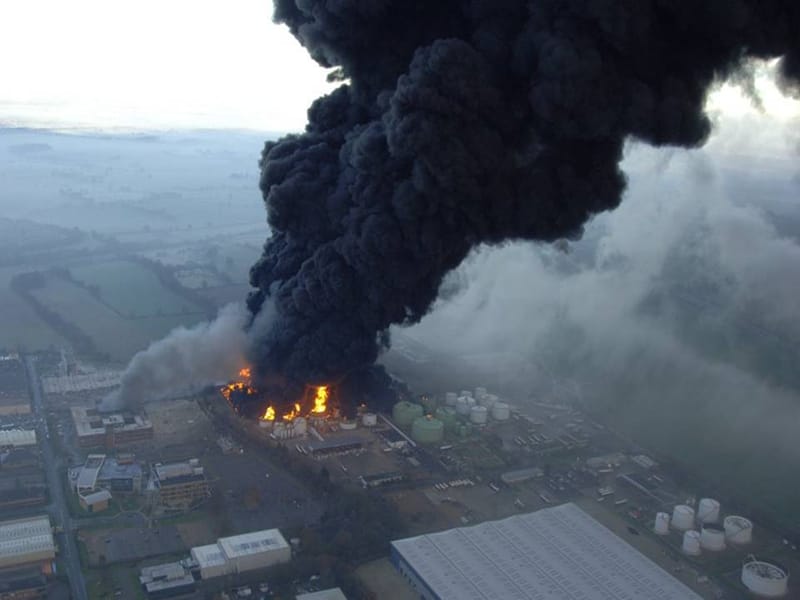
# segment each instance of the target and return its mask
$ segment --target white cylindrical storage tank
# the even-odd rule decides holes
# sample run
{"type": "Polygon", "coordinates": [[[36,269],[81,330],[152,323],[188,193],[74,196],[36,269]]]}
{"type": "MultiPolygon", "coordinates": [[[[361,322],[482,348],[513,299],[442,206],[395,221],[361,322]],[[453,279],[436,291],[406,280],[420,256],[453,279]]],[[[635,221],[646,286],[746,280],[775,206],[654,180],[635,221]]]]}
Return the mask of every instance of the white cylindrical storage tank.
{"type": "Polygon", "coordinates": [[[259,427],[262,428],[272,428],[273,424],[273,421],[263,420],[259,420],[259,427]]]}
{"type": "Polygon", "coordinates": [[[693,508],[687,505],[676,505],[673,511],[671,523],[674,528],[684,531],[692,528],[694,524],[694,519],[695,513],[693,508]]]}
{"type": "Polygon", "coordinates": [[[447,392],[445,395],[445,404],[448,406],[455,406],[457,401],[458,395],[457,393],[453,392],[447,392]]]}
{"type": "Polygon", "coordinates": [[[470,399],[464,396],[460,396],[457,400],[456,407],[456,412],[463,416],[469,415],[470,411],[470,405],[468,401],[470,399]]]}
{"type": "Polygon", "coordinates": [[[486,407],[490,410],[494,405],[494,404],[498,402],[498,396],[491,394],[487,394],[477,400],[479,404],[486,407]]]}
{"type": "Polygon", "coordinates": [[[293,420],[293,427],[295,435],[305,435],[307,432],[307,420],[303,417],[298,417],[293,420]]]}
{"type": "Polygon", "coordinates": [[[659,535],[665,535],[669,533],[670,519],[670,515],[665,512],[658,512],[656,515],[654,527],[654,532],[659,535]]]}
{"type": "Polygon", "coordinates": [[[479,400],[488,394],[487,389],[484,387],[476,387],[475,391],[474,392],[474,397],[479,400]]]}
{"type": "Polygon", "coordinates": [[[343,430],[353,430],[357,428],[357,420],[342,419],[339,424],[340,428],[343,430]]]}
{"type": "Polygon", "coordinates": [[[362,424],[366,427],[372,427],[377,425],[377,415],[374,413],[369,413],[363,413],[362,420],[362,424]]]}
{"type": "Polygon", "coordinates": [[[460,396],[465,397],[469,397],[469,398],[473,397],[473,395],[472,391],[468,390],[462,390],[459,394],[460,396]]]}
{"type": "Polygon", "coordinates": [[[477,405],[479,406],[472,406],[470,410],[470,421],[476,424],[486,424],[488,416],[488,411],[486,407],[477,405]]]}
{"type": "Polygon", "coordinates": [[[717,500],[710,498],[702,498],[698,505],[697,518],[700,523],[714,523],[719,521],[720,511],[720,504],[717,500]]]}
{"type": "Polygon", "coordinates": [[[491,413],[493,418],[500,421],[504,420],[508,420],[510,417],[510,409],[509,405],[503,402],[497,402],[492,406],[491,413]]]}
{"type": "Polygon", "coordinates": [[[699,555],[701,551],[700,533],[695,530],[687,530],[683,536],[682,551],[688,555],[699,555]]]}
{"type": "Polygon", "coordinates": [[[724,518],[723,525],[726,539],[729,543],[736,544],[747,544],[751,542],[752,536],[753,525],[751,521],[744,517],[735,515],[731,515],[724,518]]]}
{"type": "Polygon", "coordinates": [[[717,525],[709,524],[704,524],[701,530],[700,543],[702,548],[706,550],[715,551],[720,551],[725,549],[725,534],[723,529],[717,525]]]}
{"type": "Polygon", "coordinates": [[[788,571],[782,567],[775,564],[757,560],[751,560],[743,565],[741,577],[742,583],[753,593],[759,596],[766,597],[780,597],[786,595],[788,588],[788,571]]]}

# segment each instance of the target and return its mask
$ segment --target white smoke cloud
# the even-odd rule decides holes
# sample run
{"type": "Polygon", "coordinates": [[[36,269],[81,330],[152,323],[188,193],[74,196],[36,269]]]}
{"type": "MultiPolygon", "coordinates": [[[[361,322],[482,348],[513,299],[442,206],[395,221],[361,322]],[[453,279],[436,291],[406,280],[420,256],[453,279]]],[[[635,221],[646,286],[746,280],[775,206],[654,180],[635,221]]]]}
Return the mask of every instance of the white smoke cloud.
{"type": "MultiPolygon", "coordinates": [[[[245,357],[248,341],[248,334],[245,329],[250,315],[243,304],[229,304],[221,309],[216,319],[187,328],[183,327],[176,328],[166,337],[153,343],[146,349],[135,355],[122,375],[120,388],[104,399],[101,408],[109,410],[140,405],[145,402],[187,391],[232,378],[246,363],[245,357]]],[[[263,311],[263,315],[255,325],[259,331],[265,321],[272,318],[272,311],[263,311]]]]}

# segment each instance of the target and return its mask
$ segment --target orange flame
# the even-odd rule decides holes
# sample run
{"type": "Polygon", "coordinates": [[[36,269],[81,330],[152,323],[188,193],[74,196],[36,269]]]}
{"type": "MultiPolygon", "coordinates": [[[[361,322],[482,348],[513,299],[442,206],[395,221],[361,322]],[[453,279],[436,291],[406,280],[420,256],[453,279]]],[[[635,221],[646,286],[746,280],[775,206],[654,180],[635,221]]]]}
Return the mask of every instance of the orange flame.
{"type": "Polygon", "coordinates": [[[264,415],[262,416],[262,420],[269,421],[274,421],[276,416],[275,410],[272,406],[268,406],[265,411],[264,415]]]}
{"type": "Polygon", "coordinates": [[[324,414],[327,410],[327,402],[329,395],[329,391],[327,386],[318,386],[316,389],[316,394],[314,400],[314,406],[311,413],[318,414],[324,414]]]}
{"type": "Polygon", "coordinates": [[[282,418],[286,421],[290,421],[299,416],[301,411],[300,404],[296,403],[295,402],[293,410],[283,415],[282,418]]]}
{"type": "Polygon", "coordinates": [[[251,371],[250,367],[246,367],[241,369],[238,373],[239,377],[245,380],[249,381],[251,377],[251,371]]]}

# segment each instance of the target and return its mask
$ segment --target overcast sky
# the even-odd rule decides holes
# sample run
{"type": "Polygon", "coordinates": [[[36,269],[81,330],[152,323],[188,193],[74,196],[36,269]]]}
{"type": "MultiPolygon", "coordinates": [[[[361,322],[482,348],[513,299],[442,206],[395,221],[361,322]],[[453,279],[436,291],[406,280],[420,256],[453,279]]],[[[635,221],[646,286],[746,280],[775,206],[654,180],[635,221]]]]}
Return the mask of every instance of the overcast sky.
{"type": "Polygon", "coordinates": [[[284,26],[273,25],[271,0],[1,0],[0,15],[0,124],[10,125],[149,129],[193,127],[236,128],[270,131],[300,130],[304,125],[307,105],[331,86],[325,82],[326,71],[317,66],[284,26]]]}
{"type": "MultiPolygon", "coordinates": [[[[133,129],[191,128],[195,127],[248,129],[266,131],[295,131],[303,128],[308,104],[331,87],[325,80],[325,71],[316,65],[285,27],[273,25],[271,0],[1,0],[0,15],[0,125],[70,128],[133,129]]],[[[766,111],[780,118],[800,114],[797,103],[781,98],[772,86],[762,86],[766,111]]],[[[754,110],[741,96],[730,92],[717,97],[713,105],[733,115],[754,110]]]]}

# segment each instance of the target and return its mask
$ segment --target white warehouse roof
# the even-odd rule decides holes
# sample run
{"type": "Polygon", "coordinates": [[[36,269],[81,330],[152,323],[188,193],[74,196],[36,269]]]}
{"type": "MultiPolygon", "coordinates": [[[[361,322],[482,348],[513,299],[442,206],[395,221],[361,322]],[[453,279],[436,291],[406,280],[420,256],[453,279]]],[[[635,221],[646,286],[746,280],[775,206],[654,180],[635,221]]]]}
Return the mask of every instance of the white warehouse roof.
{"type": "Polygon", "coordinates": [[[11,446],[16,447],[36,445],[37,441],[35,430],[11,429],[9,430],[0,430],[0,447],[11,446]]]}
{"type": "Polygon", "coordinates": [[[0,522],[0,563],[4,564],[12,562],[16,559],[24,560],[25,556],[37,555],[41,553],[55,553],[55,545],[48,516],[0,522]]]}
{"type": "Polygon", "coordinates": [[[288,548],[288,544],[278,529],[270,529],[242,534],[240,535],[222,538],[218,539],[218,544],[227,558],[231,559],[267,551],[271,551],[279,549],[288,548]]]}
{"type": "Polygon", "coordinates": [[[562,600],[637,600],[643,598],[663,600],[701,600],[699,596],[575,505],[571,503],[505,519],[392,542],[393,552],[400,556],[401,562],[439,598],[459,600],[555,598],[562,600]]]}
{"type": "Polygon", "coordinates": [[[191,550],[192,557],[197,561],[198,565],[201,569],[212,567],[217,567],[225,565],[226,561],[218,544],[214,543],[209,545],[194,547],[191,550]]]}

